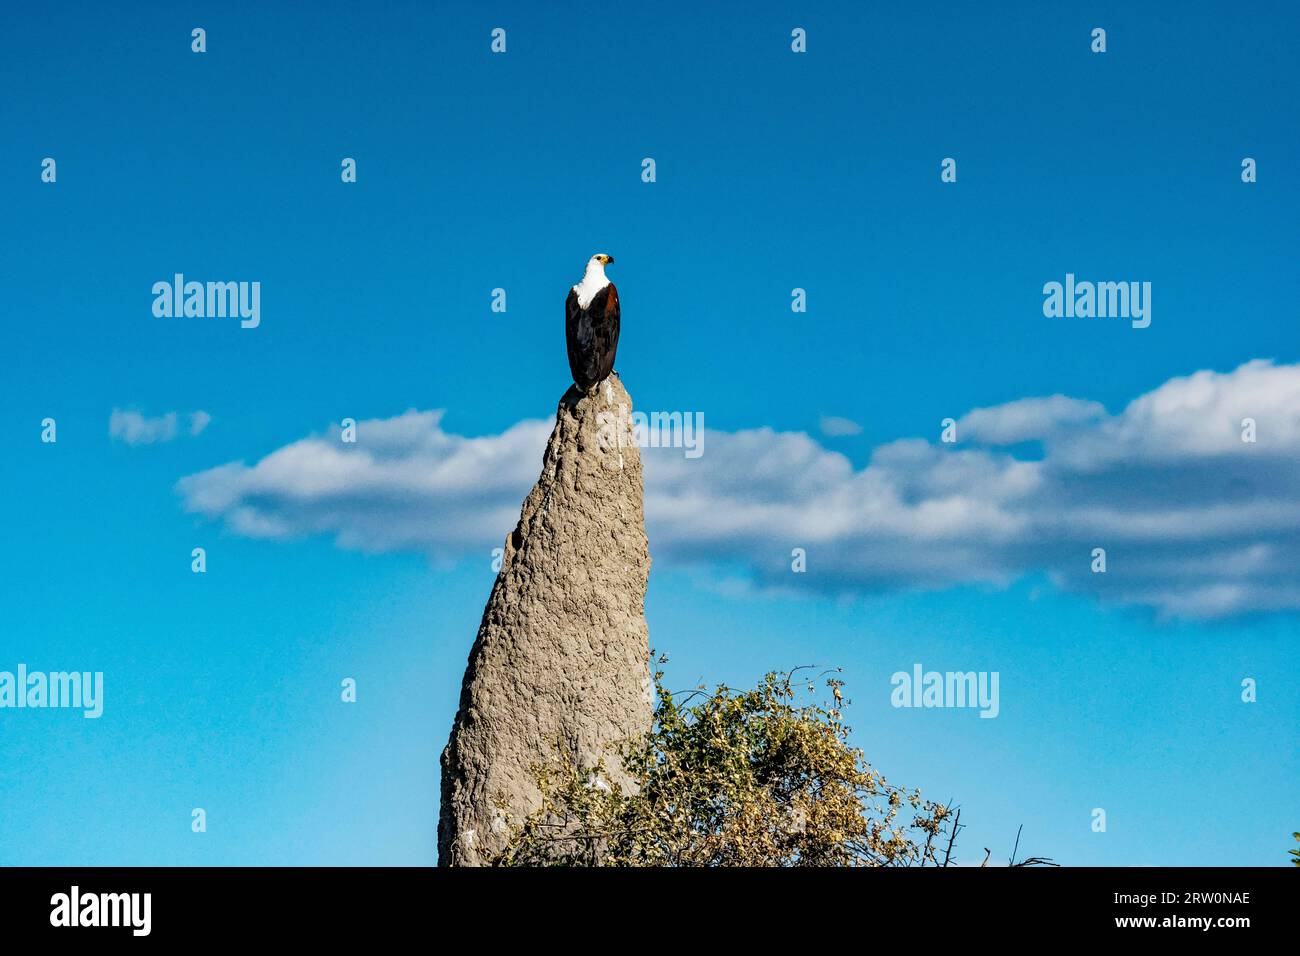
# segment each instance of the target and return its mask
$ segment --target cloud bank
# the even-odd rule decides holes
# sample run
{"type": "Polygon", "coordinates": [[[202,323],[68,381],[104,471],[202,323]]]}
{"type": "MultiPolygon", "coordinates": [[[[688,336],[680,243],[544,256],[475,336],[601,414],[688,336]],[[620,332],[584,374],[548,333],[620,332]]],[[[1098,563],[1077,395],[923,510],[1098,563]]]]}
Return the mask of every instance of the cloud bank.
{"type": "MultiPolygon", "coordinates": [[[[1056,395],[972,410],[957,421],[957,444],[914,438],[879,445],[862,469],[806,434],[761,428],[708,434],[705,456],[687,460],[678,449],[645,449],[647,531],[657,560],[746,566],[759,584],[851,593],[937,588],[973,583],[1004,586],[1027,574],[1046,573],[1062,588],[1111,602],[1152,608],[1162,616],[1201,619],[1300,608],[1300,367],[1255,360],[1227,373],[1207,371],[1172,379],[1112,415],[1096,402],[1056,395]],[[806,549],[808,574],[792,575],[790,551],[806,549]],[[1106,549],[1107,573],[1091,572],[1093,548],[1106,549]],[[1242,441],[1246,418],[1254,422],[1255,442],[1242,441]]],[[[356,445],[341,443],[338,428],[294,442],[249,465],[237,461],[186,477],[177,484],[186,510],[223,521],[235,534],[276,539],[328,533],[343,547],[375,551],[417,549],[444,555],[487,553],[515,526],[522,497],[536,478],[551,422],[526,420],[493,437],[464,437],[443,430],[441,412],[410,411],[397,417],[359,422],[356,445]]]]}
{"type": "Polygon", "coordinates": [[[177,485],[187,510],[223,520],[237,534],[263,538],[291,538],[314,534],[333,534],[340,546],[367,551],[428,550],[446,556],[498,547],[517,522],[522,498],[537,477],[551,423],[523,421],[499,435],[474,438],[447,433],[441,426],[443,411],[410,411],[392,418],[357,422],[357,444],[343,444],[338,424],[321,435],[305,438],[272,452],[251,467],[236,461],[183,478],[177,485]]]}

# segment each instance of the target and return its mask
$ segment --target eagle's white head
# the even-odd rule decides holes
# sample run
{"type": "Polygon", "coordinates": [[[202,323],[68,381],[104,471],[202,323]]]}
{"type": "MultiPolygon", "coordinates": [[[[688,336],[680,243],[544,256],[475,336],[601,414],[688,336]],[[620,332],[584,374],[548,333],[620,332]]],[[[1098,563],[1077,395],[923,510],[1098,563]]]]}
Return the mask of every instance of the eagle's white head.
{"type": "Polygon", "coordinates": [[[599,291],[610,283],[604,272],[605,266],[614,262],[613,257],[602,253],[598,253],[589,258],[582,280],[572,288],[577,293],[579,306],[585,310],[599,291]]]}

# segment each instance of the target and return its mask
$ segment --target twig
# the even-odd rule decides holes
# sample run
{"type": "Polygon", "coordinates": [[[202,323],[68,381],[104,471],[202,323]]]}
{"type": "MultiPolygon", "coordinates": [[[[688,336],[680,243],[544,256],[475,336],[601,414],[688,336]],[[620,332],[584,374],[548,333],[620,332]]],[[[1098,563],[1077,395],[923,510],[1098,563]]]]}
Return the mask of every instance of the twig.
{"type": "Polygon", "coordinates": [[[945,853],[944,867],[948,867],[952,848],[954,844],[957,833],[960,827],[959,822],[961,809],[957,808],[953,821],[950,837],[945,853]]]}

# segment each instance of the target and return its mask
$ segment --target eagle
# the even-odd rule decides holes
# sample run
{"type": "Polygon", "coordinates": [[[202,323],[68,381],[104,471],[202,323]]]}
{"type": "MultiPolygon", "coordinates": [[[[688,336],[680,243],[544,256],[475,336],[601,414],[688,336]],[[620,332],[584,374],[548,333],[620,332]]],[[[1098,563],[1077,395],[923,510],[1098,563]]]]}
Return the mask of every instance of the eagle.
{"type": "Polygon", "coordinates": [[[607,378],[613,370],[620,329],[620,307],[616,287],[605,275],[605,266],[615,261],[610,255],[596,254],[589,259],[582,280],[571,288],[566,301],[566,340],[568,360],[574,381],[582,391],[587,392],[607,378]]]}

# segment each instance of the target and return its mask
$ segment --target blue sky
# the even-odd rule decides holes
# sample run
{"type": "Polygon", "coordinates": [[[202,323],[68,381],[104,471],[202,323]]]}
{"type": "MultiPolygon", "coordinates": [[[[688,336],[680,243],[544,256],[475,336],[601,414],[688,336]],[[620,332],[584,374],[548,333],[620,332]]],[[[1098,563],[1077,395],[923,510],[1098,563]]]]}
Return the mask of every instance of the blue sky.
{"type": "Polygon", "coordinates": [[[709,431],[703,457],[647,451],[651,643],[672,655],[669,684],[751,682],[766,670],[815,661],[844,666],[858,742],[890,780],[963,805],[959,858],[1005,857],[1022,822],[1021,850],[1072,864],[1280,864],[1299,817],[1296,670],[1300,336],[1296,336],[1295,13],[1291,7],[1020,3],[989,9],[850,4],[576,5],[568,12],[532,4],[226,5],[83,3],[12,12],[0,42],[6,77],[0,197],[8,239],[0,267],[6,305],[4,481],[11,512],[0,572],[8,583],[0,668],[103,670],[106,713],[0,710],[0,864],[426,864],[435,858],[438,762],[499,546],[539,465],[546,424],[567,384],[561,302],[591,252],[609,251],[625,314],[618,368],[639,409],[702,411],[709,431]],[[1001,714],[891,708],[889,676],[913,665],[1001,673],[1001,714]],[[260,281],[262,324],[153,317],[151,285],[180,272],[193,279],[260,281]],[[1152,283],[1152,323],[1043,317],[1041,287],[1066,276],[1152,283]],[[303,506],[299,482],[319,473],[343,417],[392,439],[374,454],[378,484],[343,483],[303,506]],[[385,483],[403,463],[460,465],[480,450],[492,464],[422,496],[385,483]],[[108,431],[113,410],[179,421],[172,440],[131,443],[108,431]],[[826,415],[857,422],[857,435],[821,434],[826,415]],[[1236,441],[1243,415],[1260,421],[1257,446],[1236,441]],[[1090,547],[1108,547],[1108,574],[1088,573],[1090,547]],[[788,572],[792,547],[807,548],[809,572],[788,572]],[[358,679],[358,703],[338,701],[342,677],[358,679]],[[190,550],[207,548],[208,573],[190,573],[190,550]],[[190,808],[207,809],[208,832],[190,833],[190,808]],[[938,443],[946,417],[958,420],[958,445],[938,443]],[[58,443],[39,442],[43,418],[58,420],[58,443]],[[942,158],[958,160],[958,182],[940,183],[942,158]],[[341,158],[357,159],[358,182],[340,182],[341,158]],[[808,53],[790,52],[794,26],[808,30],[808,53]],[[207,53],[190,52],[191,28],[207,29],[207,53]],[[507,53],[488,51],[495,26],[507,29],[507,53]],[[42,158],[57,159],[57,183],[40,182],[42,158]],[[807,289],[808,312],[790,312],[793,287],[807,289]],[[1245,156],[1258,160],[1258,183],[1240,181],[1245,156]],[[1095,26],[1107,29],[1107,53],[1088,49],[1095,26]],[[1244,677],[1258,681],[1257,703],[1239,700],[1244,677]],[[507,312],[489,311],[495,287],[507,289],[507,312]],[[1107,832],[1091,832],[1092,808],[1107,810],[1107,832]],[[656,159],[657,182],[641,182],[642,158],[656,159]],[[192,437],[187,416],[199,410],[212,420],[192,437]],[[1072,403],[1009,404],[1059,394],[1072,403]]]}

